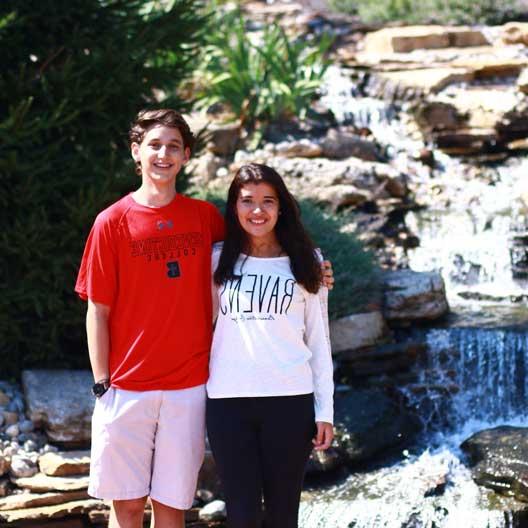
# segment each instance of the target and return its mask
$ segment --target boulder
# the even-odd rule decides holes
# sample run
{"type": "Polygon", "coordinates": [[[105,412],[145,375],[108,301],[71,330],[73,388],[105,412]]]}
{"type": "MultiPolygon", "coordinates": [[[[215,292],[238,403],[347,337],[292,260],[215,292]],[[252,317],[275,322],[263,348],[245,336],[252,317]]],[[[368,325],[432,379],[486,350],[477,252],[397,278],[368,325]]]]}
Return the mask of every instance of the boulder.
{"type": "Polygon", "coordinates": [[[90,451],[68,451],[66,452],[51,452],[40,456],[38,463],[41,472],[49,476],[58,476],[85,475],[89,473],[90,461],[90,451]]]}
{"type": "Polygon", "coordinates": [[[53,491],[76,491],[88,489],[89,477],[85,476],[71,477],[56,477],[48,476],[42,473],[38,473],[32,477],[22,478],[11,478],[11,480],[17,487],[39,493],[53,491]]]}
{"type": "Polygon", "coordinates": [[[365,462],[395,446],[409,442],[420,429],[420,424],[418,419],[403,409],[401,405],[390,398],[382,389],[358,389],[336,394],[335,401],[335,423],[337,448],[343,453],[347,462],[351,464],[359,464],[365,462]]]}
{"type": "Polygon", "coordinates": [[[207,143],[207,149],[213,153],[220,156],[229,156],[234,154],[240,141],[241,133],[242,130],[240,122],[230,123],[221,123],[211,122],[207,128],[207,132],[209,140],[207,143]]]}
{"type": "Polygon", "coordinates": [[[409,270],[387,271],[383,276],[384,302],[384,316],[388,321],[404,323],[416,320],[432,320],[442,317],[448,312],[449,308],[446,297],[444,281],[440,274],[435,272],[416,272],[409,270]]]}
{"type": "Polygon", "coordinates": [[[461,447],[468,457],[468,463],[471,468],[473,479],[479,484],[504,494],[513,496],[518,500],[528,503],[528,428],[504,426],[494,428],[481,431],[473,435],[462,443],[461,447]]]}
{"type": "Polygon", "coordinates": [[[379,147],[375,142],[361,137],[355,134],[342,130],[330,129],[322,143],[322,148],[323,156],[332,159],[343,159],[351,157],[355,157],[367,161],[380,161],[384,159],[379,147]]]}
{"type": "Polygon", "coordinates": [[[68,446],[88,445],[91,437],[91,417],[94,405],[94,399],[89,390],[94,381],[89,371],[73,370],[27,370],[22,372],[22,381],[27,404],[27,414],[37,427],[42,427],[51,441],[68,446]]]}
{"type": "Polygon", "coordinates": [[[330,326],[330,334],[333,353],[339,353],[348,350],[354,350],[376,344],[386,340],[388,333],[388,329],[385,323],[382,313],[378,311],[356,314],[331,321],[330,326]]]}
{"type": "Polygon", "coordinates": [[[389,28],[385,28],[375,32],[368,33],[364,40],[364,49],[365,53],[377,54],[406,53],[419,49],[433,49],[453,47],[468,47],[489,45],[488,41],[481,31],[467,27],[460,26],[456,27],[432,26],[408,26],[389,28]]]}

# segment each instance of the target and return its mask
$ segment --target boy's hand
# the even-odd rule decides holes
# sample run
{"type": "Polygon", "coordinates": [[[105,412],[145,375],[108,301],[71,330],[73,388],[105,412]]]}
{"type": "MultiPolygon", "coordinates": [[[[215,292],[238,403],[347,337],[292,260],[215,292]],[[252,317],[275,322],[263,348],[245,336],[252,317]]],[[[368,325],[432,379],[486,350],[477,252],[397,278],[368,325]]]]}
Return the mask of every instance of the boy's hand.
{"type": "Polygon", "coordinates": [[[321,264],[322,274],[322,282],[324,286],[331,290],[333,289],[334,283],[333,270],[331,262],[325,259],[321,264]]]}
{"type": "Polygon", "coordinates": [[[332,443],[334,437],[333,428],[333,424],[326,422],[316,422],[317,431],[316,435],[312,440],[315,450],[325,450],[329,448],[332,443]]]}

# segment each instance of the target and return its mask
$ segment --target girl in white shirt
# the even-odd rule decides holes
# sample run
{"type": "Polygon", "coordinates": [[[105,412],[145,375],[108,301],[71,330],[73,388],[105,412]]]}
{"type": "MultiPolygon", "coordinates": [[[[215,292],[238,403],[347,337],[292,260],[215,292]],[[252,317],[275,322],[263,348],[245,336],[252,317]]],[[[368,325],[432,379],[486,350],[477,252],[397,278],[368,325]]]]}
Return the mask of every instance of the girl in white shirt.
{"type": "Polygon", "coordinates": [[[311,449],[327,449],[333,440],[333,387],[331,354],[328,340],[325,290],[321,285],[321,268],[314,246],[301,223],[299,207],[276,171],[264,165],[250,164],[240,168],[229,189],[225,215],[226,225],[225,243],[213,251],[214,288],[213,299],[218,314],[211,353],[207,409],[208,435],[226,497],[229,528],[296,528],[300,495],[305,468],[311,449]]]}

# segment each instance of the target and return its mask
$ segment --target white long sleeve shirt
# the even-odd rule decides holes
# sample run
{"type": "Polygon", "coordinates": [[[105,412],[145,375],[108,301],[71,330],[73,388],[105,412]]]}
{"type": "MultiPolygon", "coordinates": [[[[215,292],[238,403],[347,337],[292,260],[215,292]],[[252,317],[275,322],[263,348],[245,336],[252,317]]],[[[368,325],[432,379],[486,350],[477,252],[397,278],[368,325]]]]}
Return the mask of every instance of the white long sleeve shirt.
{"type": "MultiPolygon", "coordinates": [[[[235,266],[235,274],[241,278],[230,280],[217,288],[218,300],[218,314],[211,352],[209,380],[206,386],[209,398],[255,397],[295,395],[314,393],[316,421],[333,422],[333,367],[323,311],[326,307],[327,288],[320,288],[321,295],[309,293],[296,282],[291,270],[289,257],[263,258],[240,255],[235,266]]],[[[216,246],[213,251],[213,270],[216,269],[221,249],[216,246]]]]}

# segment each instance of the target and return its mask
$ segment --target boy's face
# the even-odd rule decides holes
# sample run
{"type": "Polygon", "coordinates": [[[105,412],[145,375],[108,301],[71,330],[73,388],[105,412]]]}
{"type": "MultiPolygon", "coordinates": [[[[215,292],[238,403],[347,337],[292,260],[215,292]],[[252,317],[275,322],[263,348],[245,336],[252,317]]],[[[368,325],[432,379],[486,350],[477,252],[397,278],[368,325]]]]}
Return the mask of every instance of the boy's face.
{"type": "Polygon", "coordinates": [[[150,180],[157,185],[174,185],[177,175],[184,164],[189,160],[190,154],[189,148],[185,148],[182,136],[178,129],[161,125],[155,125],[147,131],[141,143],[132,143],[131,148],[132,156],[136,162],[140,161],[143,181],[150,180]]]}

